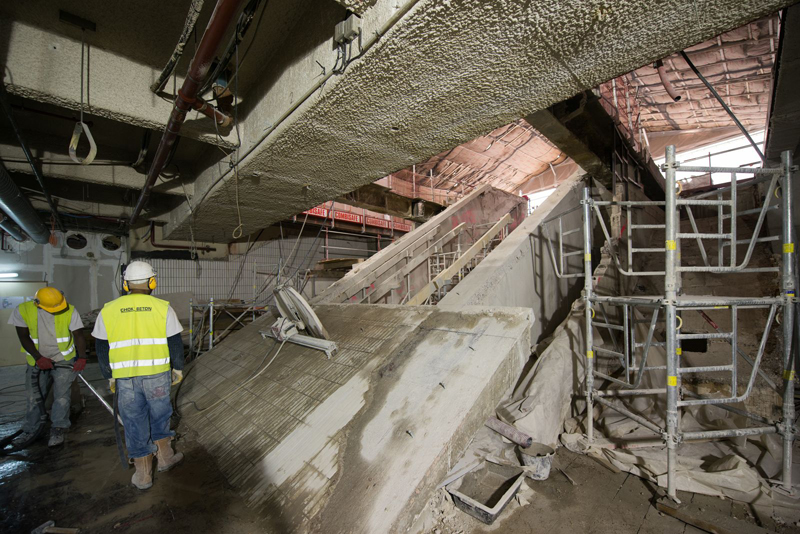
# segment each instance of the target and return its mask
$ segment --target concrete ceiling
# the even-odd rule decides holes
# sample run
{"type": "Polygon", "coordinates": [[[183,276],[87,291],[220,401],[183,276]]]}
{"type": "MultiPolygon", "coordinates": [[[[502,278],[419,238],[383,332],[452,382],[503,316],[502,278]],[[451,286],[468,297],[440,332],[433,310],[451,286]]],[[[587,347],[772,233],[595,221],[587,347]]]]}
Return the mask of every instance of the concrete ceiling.
{"type": "Polygon", "coordinates": [[[533,177],[551,171],[551,165],[558,165],[568,159],[565,155],[523,119],[520,119],[435,156],[422,163],[404,169],[392,174],[393,180],[401,180],[408,183],[414,181],[421,186],[428,186],[432,183],[435,188],[443,191],[468,192],[480,185],[489,184],[496,188],[515,194],[533,177]]]}
{"type": "MultiPolygon", "coordinates": [[[[245,139],[237,181],[227,165],[217,165],[199,176],[191,209],[184,205],[171,212],[167,235],[186,237],[192,224],[195,233],[225,240],[240,218],[246,233],[453,147],[594,85],[775,11],[787,2],[714,1],[702,3],[675,1],[649,6],[641,2],[537,4],[509,1],[490,4],[478,1],[456,0],[446,3],[421,0],[340,76],[329,78],[321,91],[312,92],[315,80],[320,80],[320,68],[312,58],[305,78],[283,86],[284,93],[310,94],[276,127],[287,106],[266,106],[280,99],[275,85],[243,124],[245,139]],[[702,16],[686,16],[698,8],[702,16]]],[[[396,2],[379,2],[363,15],[366,42],[395,11],[396,2]]]]}
{"type": "MultiPolygon", "coordinates": [[[[778,16],[771,15],[686,49],[687,55],[703,75],[715,88],[743,124],[751,131],[761,130],[765,127],[772,84],[772,71],[778,46],[778,16]]],[[[675,103],[664,88],[655,69],[650,65],[637,69],[618,82],[621,88],[629,80],[632,92],[638,93],[637,103],[641,112],[641,125],[649,132],[703,128],[719,128],[733,125],[732,121],[719,103],[691,70],[680,54],[673,54],[663,59],[671,83],[682,98],[675,103]]]]}
{"type": "MultiPolygon", "coordinates": [[[[372,0],[272,0],[259,9],[240,51],[238,131],[216,133],[210,120],[200,119],[186,125],[181,135],[199,140],[178,151],[194,183],[184,183],[189,199],[165,214],[157,204],[150,205],[144,217],[165,220],[167,237],[227,241],[240,219],[246,234],[417,163],[440,174],[444,188],[489,179],[508,191],[547,173],[564,158],[557,150],[525,128],[519,118],[614,77],[773,12],[792,2],[785,0],[673,0],[655,5],[639,1],[560,3],[507,0],[491,3],[478,0],[372,0]],[[332,40],[334,25],[347,15],[346,8],[363,13],[361,38],[349,46],[350,63],[344,71],[332,40]],[[240,150],[229,152],[241,140],[240,150]]],[[[169,114],[171,103],[152,94],[148,87],[172,52],[190,1],[127,3],[113,11],[100,1],[40,0],[0,5],[0,56],[4,64],[4,83],[11,94],[55,106],[64,116],[80,107],[80,29],[58,21],[59,8],[97,22],[97,31],[83,35],[91,46],[86,109],[103,133],[110,158],[128,158],[138,150],[142,128],[152,128],[154,144],[169,114]],[[116,136],[102,120],[134,128],[116,136]]],[[[66,135],[33,123],[25,126],[40,147],[56,146],[66,135]]],[[[101,167],[81,169],[88,175],[51,171],[62,179],[97,180],[101,167]]],[[[115,170],[116,185],[135,188],[140,175],[115,170]]],[[[204,28],[214,2],[206,0],[197,28],[204,28]]],[[[183,186],[159,184],[160,191],[183,195],[183,186]]],[[[178,85],[189,61],[185,56],[176,72],[178,85]]]]}

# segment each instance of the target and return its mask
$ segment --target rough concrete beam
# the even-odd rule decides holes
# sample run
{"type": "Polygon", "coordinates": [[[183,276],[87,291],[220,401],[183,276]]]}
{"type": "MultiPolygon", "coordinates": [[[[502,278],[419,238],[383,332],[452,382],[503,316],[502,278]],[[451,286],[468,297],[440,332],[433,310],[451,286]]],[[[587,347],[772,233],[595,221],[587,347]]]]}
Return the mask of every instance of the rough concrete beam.
{"type": "MultiPolygon", "coordinates": [[[[45,185],[49,192],[53,197],[82,202],[115,206],[122,208],[125,213],[130,213],[130,206],[136,201],[137,195],[136,190],[110,185],[91,183],[70,179],[56,178],[46,175],[43,176],[45,185]]],[[[183,196],[175,194],[153,193],[153,209],[166,209],[174,207],[183,201],[183,196]]],[[[37,191],[41,189],[36,179],[32,173],[19,172],[10,170],[14,181],[19,187],[37,191]]]]}
{"type": "Polygon", "coordinates": [[[388,188],[375,184],[367,184],[337,199],[338,201],[377,212],[413,220],[419,222],[423,222],[443,210],[444,206],[430,201],[419,199],[412,199],[393,192],[388,188]],[[415,206],[417,212],[421,214],[415,217],[415,206]]]}
{"type": "Polygon", "coordinates": [[[605,184],[610,185],[612,180],[612,174],[608,163],[602,159],[593,151],[562,122],[553,113],[550,109],[545,109],[526,116],[525,120],[578,164],[584,171],[605,184]]]}
{"type": "Polygon", "coordinates": [[[361,15],[370,7],[375,4],[377,0],[334,0],[340,4],[347,9],[359,15],[361,15]]]}
{"type": "Polygon", "coordinates": [[[277,80],[271,79],[244,125],[243,159],[237,182],[228,166],[214,166],[201,174],[193,203],[194,219],[187,205],[171,213],[168,235],[188,236],[191,220],[196,233],[223,239],[238,225],[236,186],[245,233],[309,208],[469,140],[614,77],[791,4],[790,0],[673,0],[657,3],[630,1],[604,3],[504,0],[491,3],[475,0],[399,2],[380,0],[363,14],[363,43],[367,50],[340,75],[331,74],[330,40],[317,40],[325,46],[308,46],[277,80]],[[383,29],[395,14],[400,21],[383,29]],[[327,68],[323,76],[317,60],[327,68]]]}
{"type": "MultiPolygon", "coordinates": [[[[9,19],[0,19],[0,34],[5,36],[0,45],[0,55],[4,60],[4,83],[8,93],[78,111],[81,106],[81,42],[43,29],[34,25],[9,19]]],[[[101,47],[88,46],[88,62],[84,82],[84,111],[102,117],[163,132],[172,108],[172,103],[153,94],[148,87],[158,75],[159,69],[134,61],[101,47]]],[[[228,131],[217,137],[213,121],[201,115],[190,114],[179,135],[232,149],[235,144],[235,135],[228,131]]],[[[178,87],[182,82],[182,77],[178,76],[178,87]]],[[[91,35],[86,38],[91,42],[91,35]]]]}
{"type": "Polygon", "coordinates": [[[649,197],[654,200],[663,200],[663,178],[650,157],[644,158],[637,153],[593,92],[587,90],[573,97],[527,117],[531,124],[577,163],[581,168],[606,187],[611,189],[613,180],[612,172],[615,147],[615,139],[624,146],[616,147],[617,151],[626,150],[632,159],[638,163],[642,171],[640,175],[643,186],[649,197]]]}
{"type": "Polygon", "coordinates": [[[767,159],[774,163],[780,163],[781,153],[786,150],[791,150],[796,157],[800,152],[800,101],[797,97],[797,88],[800,83],[800,6],[796,5],[786,9],[785,22],[781,29],[780,53],[777,59],[778,64],[777,75],[774,83],[766,144],[764,152],[767,159]]]}

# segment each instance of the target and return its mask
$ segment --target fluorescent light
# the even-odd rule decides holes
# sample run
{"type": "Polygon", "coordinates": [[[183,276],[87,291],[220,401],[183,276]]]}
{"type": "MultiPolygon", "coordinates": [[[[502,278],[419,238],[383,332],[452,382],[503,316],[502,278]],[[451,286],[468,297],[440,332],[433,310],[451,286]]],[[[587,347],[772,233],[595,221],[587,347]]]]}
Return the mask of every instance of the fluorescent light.
{"type": "Polygon", "coordinates": [[[0,273],[0,279],[17,278],[20,274],[15,272],[11,272],[9,273],[0,273]]]}

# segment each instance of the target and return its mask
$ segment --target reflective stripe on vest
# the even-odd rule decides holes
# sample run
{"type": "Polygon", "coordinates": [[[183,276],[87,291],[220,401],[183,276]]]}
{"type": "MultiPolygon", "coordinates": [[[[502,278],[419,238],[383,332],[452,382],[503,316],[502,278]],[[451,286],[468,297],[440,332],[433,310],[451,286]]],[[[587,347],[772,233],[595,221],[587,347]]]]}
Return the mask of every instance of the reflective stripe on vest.
{"type": "Polygon", "coordinates": [[[169,350],[167,344],[166,322],[169,305],[166,301],[144,294],[129,294],[106,304],[101,312],[109,344],[109,360],[113,378],[126,378],[158,374],[170,370],[169,350]]]}
{"type": "MultiPolygon", "coordinates": [[[[62,356],[67,360],[73,359],[75,353],[74,340],[69,328],[74,310],[74,306],[70,305],[64,312],[53,314],[55,326],[56,341],[62,356]]],[[[33,301],[29,301],[19,305],[19,311],[29,330],[30,337],[37,349],[39,349],[38,326],[38,317],[39,309],[33,301]]],[[[35,365],[35,359],[21,347],[21,352],[25,354],[27,363],[32,366],[35,365]]]]}

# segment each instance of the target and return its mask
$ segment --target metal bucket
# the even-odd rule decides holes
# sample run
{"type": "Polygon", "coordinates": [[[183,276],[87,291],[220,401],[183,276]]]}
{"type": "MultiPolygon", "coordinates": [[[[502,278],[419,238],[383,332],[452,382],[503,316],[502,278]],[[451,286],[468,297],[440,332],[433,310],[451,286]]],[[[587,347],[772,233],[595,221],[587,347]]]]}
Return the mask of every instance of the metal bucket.
{"type": "Polygon", "coordinates": [[[533,480],[542,481],[548,478],[551,470],[552,460],[555,450],[551,447],[538,443],[534,443],[529,447],[524,449],[520,449],[522,460],[524,465],[530,467],[526,471],[526,475],[533,480]]]}

